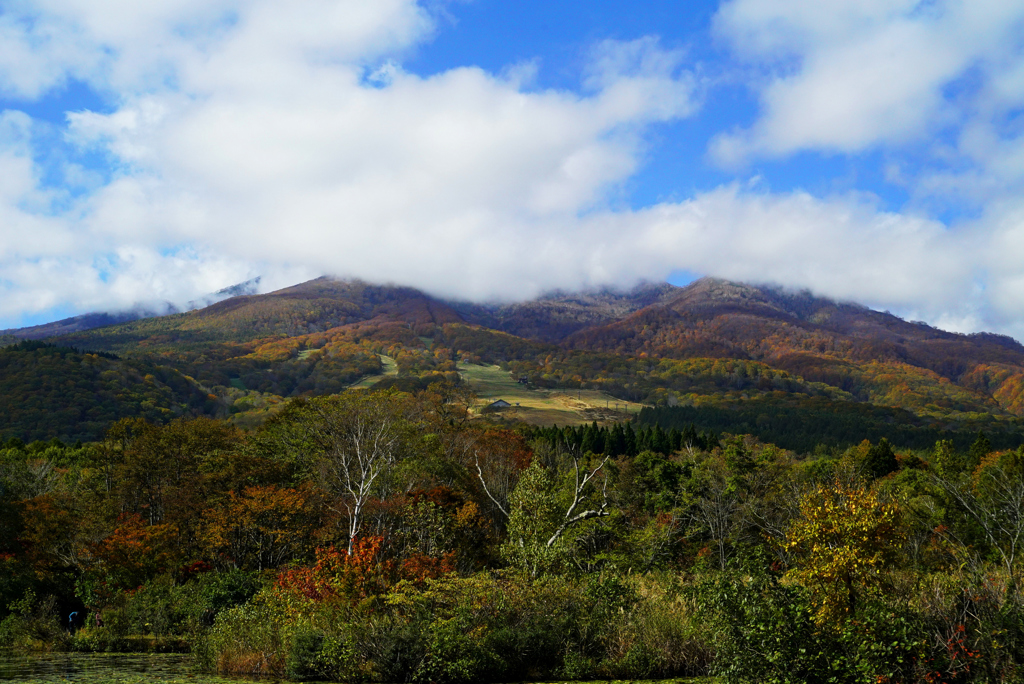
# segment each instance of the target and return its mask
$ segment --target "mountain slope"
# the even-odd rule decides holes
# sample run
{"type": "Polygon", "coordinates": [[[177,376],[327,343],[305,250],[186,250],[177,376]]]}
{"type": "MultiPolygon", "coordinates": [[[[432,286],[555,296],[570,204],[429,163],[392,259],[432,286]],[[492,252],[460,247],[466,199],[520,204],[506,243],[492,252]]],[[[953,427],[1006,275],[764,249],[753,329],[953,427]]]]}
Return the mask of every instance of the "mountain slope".
{"type": "Polygon", "coordinates": [[[450,303],[453,308],[468,322],[527,338],[547,342],[557,342],[578,331],[619,320],[641,309],[670,301],[679,294],[681,289],[666,283],[640,285],[628,291],[605,289],[575,293],[554,292],[532,301],[495,305],[483,305],[463,303],[450,303]]]}
{"type": "Polygon", "coordinates": [[[419,336],[431,334],[441,325],[462,320],[450,307],[413,289],[321,278],[267,294],[238,296],[192,312],[130,322],[60,337],[60,343],[79,348],[110,352],[169,365],[219,392],[219,397],[231,407],[234,394],[227,389],[284,397],[339,392],[366,375],[382,372],[379,354],[394,355],[404,372],[437,372],[439,365],[419,336]]]}
{"type": "Polygon", "coordinates": [[[677,359],[708,357],[757,360],[810,381],[825,383],[848,392],[864,401],[930,412],[1007,412],[1020,415],[1024,365],[1024,347],[1009,338],[990,334],[961,336],[856,305],[839,303],[805,293],[794,293],[706,278],[687,286],[670,302],[649,306],[619,321],[583,330],[567,338],[563,344],[570,348],[677,359]]]}
{"type": "Polygon", "coordinates": [[[140,416],[156,423],[180,416],[216,412],[216,402],[194,382],[174,369],[152,363],[121,359],[110,355],[88,353],[35,341],[24,341],[0,350],[0,437],[17,437],[26,441],[51,439],[55,437],[70,441],[99,439],[111,422],[127,416],[140,416]]]}
{"type": "MultiPolygon", "coordinates": [[[[869,425],[871,434],[902,435],[893,426],[914,417],[914,444],[949,429],[1015,431],[1024,412],[1024,346],[997,335],[956,335],[859,306],[772,288],[705,278],[686,287],[645,285],[626,292],[557,293],[519,304],[483,305],[439,300],[412,288],[321,278],[267,294],[236,296],[187,313],[123,322],[59,337],[61,346],[120,354],[119,363],[171,369],[204,397],[202,411],[251,425],[286,398],[338,392],[379,382],[412,391],[439,380],[472,381],[473,373],[460,373],[473,364],[496,365],[527,392],[604,392],[599,396],[658,406],[690,406],[697,410],[719,410],[715,422],[734,415],[737,430],[786,429],[795,414],[829,425],[822,439],[845,439],[869,425]],[[843,417],[838,424],[820,419],[830,412],[843,417]],[[857,407],[886,407],[879,413],[857,407]]],[[[169,395],[149,402],[165,417],[196,406],[169,395]]],[[[127,402],[114,412],[145,415],[143,405],[127,402]]],[[[51,393],[43,404],[60,409],[60,395],[51,393]]],[[[71,367],[42,375],[78,372],[71,367]]],[[[26,380],[14,394],[32,389],[26,380]]],[[[799,443],[815,440],[813,429],[799,443]]]]}
{"type": "MultiPolygon", "coordinates": [[[[540,355],[544,344],[556,342],[564,349],[632,357],[675,359],[729,359],[754,361],[808,382],[836,389],[828,394],[935,416],[970,414],[1024,415],[1024,346],[996,335],[956,335],[853,304],[840,303],[810,295],[707,278],[683,287],[645,285],[628,292],[601,291],[575,294],[556,293],[532,302],[495,306],[442,302],[411,288],[321,278],[268,294],[235,297],[197,311],[115,325],[60,338],[68,345],[127,354],[155,355],[208,385],[235,384],[289,396],[304,391],[334,391],[352,381],[352,374],[376,367],[372,354],[396,355],[403,373],[453,372],[454,355],[464,353],[496,363],[540,355]],[[441,356],[432,360],[429,340],[452,326],[461,326],[441,356]],[[535,348],[471,330],[498,330],[543,345],[535,348]],[[341,358],[343,371],[314,368],[322,360],[341,358]],[[330,343],[332,354],[312,353],[330,343]]],[[[577,359],[548,377],[587,377],[577,359]]],[[[647,381],[630,399],[639,400],[652,390],[647,381]]],[[[665,388],[677,391],[692,384],[678,379],[665,388]]],[[[620,377],[619,386],[635,385],[620,377]]]]}
{"type": "MultiPolygon", "coordinates": [[[[148,306],[137,306],[127,311],[113,312],[92,312],[40,325],[0,331],[0,338],[8,335],[16,339],[40,340],[143,319],[156,317],[172,313],[178,313],[178,309],[169,302],[158,307],[160,311],[148,306]]],[[[205,307],[228,298],[256,293],[261,278],[258,277],[238,284],[227,287],[188,303],[186,310],[192,310],[205,307]]]]}
{"type": "Polygon", "coordinates": [[[290,337],[325,331],[332,328],[377,319],[403,322],[415,329],[461,320],[458,314],[447,305],[411,288],[373,285],[358,281],[339,281],[324,277],[267,294],[237,296],[191,312],[136,321],[64,336],[61,341],[75,346],[119,352],[151,352],[202,348],[215,343],[246,343],[261,339],[290,337]]]}
{"type": "Polygon", "coordinates": [[[139,309],[125,312],[107,313],[99,312],[89,313],[35,326],[0,331],[0,335],[10,335],[13,339],[40,340],[60,336],[137,320],[141,318],[146,318],[158,316],[156,312],[139,309]]]}

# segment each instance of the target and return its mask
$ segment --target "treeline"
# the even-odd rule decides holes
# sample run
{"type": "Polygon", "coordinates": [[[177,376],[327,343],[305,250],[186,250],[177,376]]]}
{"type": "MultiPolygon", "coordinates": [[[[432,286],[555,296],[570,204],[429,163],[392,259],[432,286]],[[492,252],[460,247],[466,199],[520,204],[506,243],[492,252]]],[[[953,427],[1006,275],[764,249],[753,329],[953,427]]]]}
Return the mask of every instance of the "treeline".
{"type": "Polygon", "coordinates": [[[87,354],[92,354],[101,358],[112,360],[120,360],[120,357],[112,353],[101,351],[84,351],[73,347],[69,347],[58,345],[44,341],[34,340],[21,340],[5,347],[3,351],[14,352],[40,352],[46,354],[58,355],[63,357],[69,353],[78,355],[87,354]]]}
{"type": "Polygon", "coordinates": [[[210,396],[191,380],[172,368],[147,362],[121,359],[112,354],[87,352],[36,341],[24,341],[0,349],[0,438],[15,437],[29,441],[59,438],[68,441],[99,439],[112,423],[126,416],[140,417],[150,421],[163,422],[179,416],[213,414],[218,410],[216,398],[210,396]]]}
{"type": "Polygon", "coordinates": [[[5,442],[0,449],[0,647],[91,650],[190,649],[200,667],[223,672],[365,682],[436,682],[673,677],[717,674],[729,682],[1010,682],[1024,675],[1024,597],[1018,541],[1024,533],[1024,450],[1002,450],[980,435],[965,449],[946,439],[912,452],[880,439],[803,457],[750,436],[722,436],[703,424],[673,429],[640,424],[506,430],[468,416],[469,397],[463,387],[438,382],[421,393],[357,392],[293,400],[251,433],[205,417],[159,424],[128,418],[113,425],[99,441],[72,446],[57,442],[5,442]]]}
{"type": "Polygon", "coordinates": [[[637,424],[645,426],[656,426],[669,431],[679,431],[692,424],[721,433],[752,434],[763,440],[800,453],[810,453],[820,446],[846,448],[865,439],[875,442],[885,439],[900,447],[910,449],[927,449],[940,440],[951,440],[958,448],[965,449],[973,442],[980,430],[986,432],[997,449],[1015,448],[1024,442],[1024,433],[1017,422],[986,420],[951,422],[944,430],[904,410],[851,402],[838,402],[817,398],[805,398],[800,400],[782,399],[763,399],[732,403],[725,405],[644,407],[637,416],[637,424]]]}
{"type": "Polygon", "coordinates": [[[532,442],[539,442],[554,450],[566,450],[580,454],[589,453],[604,455],[634,457],[643,452],[666,454],[687,450],[710,451],[720,446],[719,437],[712,431],[697,431],[692,422],[681,430],[674,427],[665,431],[657,423],[649,425],[640,424],[639,429],[634,429],[632,422],[618,423],[611,426],[600,426],[594,422],[577,426],[524,428],[524,434],[532,442]]]}

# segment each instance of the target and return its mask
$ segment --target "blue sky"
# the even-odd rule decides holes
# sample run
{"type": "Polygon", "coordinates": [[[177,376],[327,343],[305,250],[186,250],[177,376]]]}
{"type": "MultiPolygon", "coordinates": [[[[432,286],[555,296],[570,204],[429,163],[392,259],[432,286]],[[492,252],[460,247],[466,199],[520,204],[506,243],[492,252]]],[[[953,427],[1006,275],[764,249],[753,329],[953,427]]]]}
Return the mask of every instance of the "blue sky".
{"type": "Polygon", "coordinates": [[[185,302],[259,274],[266,289],[326,274],[413,285],[439,295],[475,299],[527,298],[549,289],[630,285],[642,279],[681,282],[701,274],[794,287],[883,308],[955,331],[994,330],[1024,337],[1024,49],[1024,8],[1013,2],[932,0],[729,0],[725,2],[543,2],[359,0],[158,0],[136,5],[107,0],[0,2],[0,254],[0,329],[86,312],[185,302]]]}
{"type": "Polygon", "coordinates": [[[660,124],[649,130],[642,168],[629,179],[626,201],[636,209],[664,201],[679,200],[732,181],[761,175],[777,191],[806,189],[823,194],[854,185],[875,193],[892,209],[907,201],[906,191],[882,182],[877,155],[845,157],[828,154],[801,154],[791,158],[761,162],[739,171],[722,169],[707,158],[707,145],[714,135],[735,126],[750,126],[758,116],[757,94],[734,74],[727,47],[712,36],[711,23],[718,8],[718,2],[671,2],[662,0],[638,3],[604,0],[582,3],[523,2],[513,3],[490,1],[447,4],[435,38],[420,49],[404,64],[411,71],[426,76],[471,63],[497,73],[516,63],[536,62],[538,71],[535,88],[577,89],[592,45],[608,39],[628,41],[644,36],[657,36],[663,48],[682,51],[688,64],[698,66],[702,77],[709,81],[698,115],[660,124]]]}
{"type": "MultiPolygon", "coordinates": [[[[711,70],[720,57],[710,34],[710,23],[718,3],[691,1],[682,12],[680,2],[657,1],[640,3],[600,1],[573,3],[531,2],[510,3],[489,1],[450,4],[439,23],[437,36],[405,63],[408,69],[425,76],[472,63],[495,73],[519,63],[537,62],[537,76],[534,88],[578,89],[593,44],[610,39],[628,41],[644,36],[657,36],[664,48],[684,51],[688,62],[705,64],[711,70]]],[[[724,173],[704,160],[707,142],[724,121],[750,122],[756,114],[756,100],[743,87],[721,87],[706,101],[700,117],[662,124],[650,130],[643,168],[629,180],[627,200],[635,209],[727,182],[734,174],[724,173]]]]}

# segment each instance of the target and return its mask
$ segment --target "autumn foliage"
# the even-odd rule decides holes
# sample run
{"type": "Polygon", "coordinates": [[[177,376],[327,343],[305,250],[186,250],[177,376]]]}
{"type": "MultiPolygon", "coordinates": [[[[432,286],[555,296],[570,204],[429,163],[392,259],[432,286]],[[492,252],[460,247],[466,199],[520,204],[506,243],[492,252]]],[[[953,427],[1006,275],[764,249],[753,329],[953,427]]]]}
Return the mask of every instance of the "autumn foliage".
{"type": "Polygon", "coordinates": [[[796,563],[793,576],[812,589],[817,610],[815,619],[820,624],[839,622],[856,610],[858,601],[877,593],[881,587],[884,570],[892,565],[900,542],[899,509],[895,505],[881,502],[875,492],[862,485],[845,482],[838,477],[829,484],[818,485],[800,499],[800,517],[795,520],[787,533],[784,549],[793,555],[796,563]]]}

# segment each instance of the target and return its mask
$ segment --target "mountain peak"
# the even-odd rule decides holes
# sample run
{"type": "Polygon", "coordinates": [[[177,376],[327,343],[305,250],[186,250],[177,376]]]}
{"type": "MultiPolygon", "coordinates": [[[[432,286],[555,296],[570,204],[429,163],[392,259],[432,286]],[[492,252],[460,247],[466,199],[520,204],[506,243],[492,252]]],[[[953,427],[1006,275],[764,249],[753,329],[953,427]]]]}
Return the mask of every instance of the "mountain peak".
{"type": "Polygon", "coordinates": [[[739,303],[747,304],[754,303],[770,305],[771,301],[766,295],[766,289],[755,286],[713,277],[703,277],[684,287],[674,302],[684,302],[691,305],[710,304],[739,303]]]}

